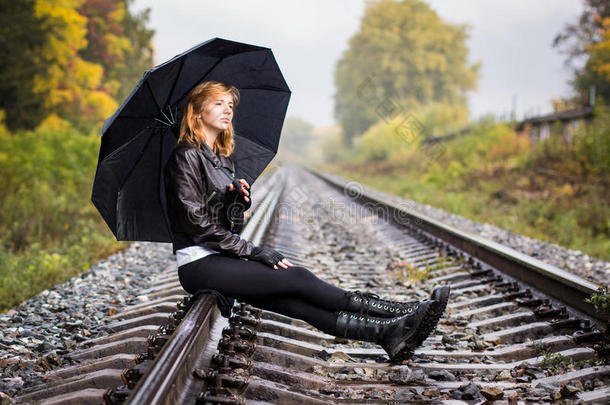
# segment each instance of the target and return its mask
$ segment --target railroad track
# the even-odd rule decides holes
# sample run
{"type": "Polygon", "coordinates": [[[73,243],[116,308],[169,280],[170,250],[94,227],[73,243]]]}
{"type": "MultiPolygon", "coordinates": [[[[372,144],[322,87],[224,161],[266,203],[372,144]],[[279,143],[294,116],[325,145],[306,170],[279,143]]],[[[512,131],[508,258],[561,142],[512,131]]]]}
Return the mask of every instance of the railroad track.
{"type": "Polygon", "coordinates": [[[115,333],[83,344],[83,348],[70,354],[81,364],[48,374],[48,384],[25,389],[15,400],[19,403],[73,404],[98,403],[162,404],[217,403],[386,403],[503,400],[513,403],[562,401],[580,403],[607,403],[610,399],[610,369],[602,319],[583,301],[597,286],[501,246],[464,233],[413,212],[399,200],[333,176],[317,174],[289,166],[261,179],[254,189],[254,212],[242,234],[245,238],[281,250],[293,263],[309,268],[323,278],[344,288],[371,291],[383,297],[406,301],[426,298],[435,284],[452,284],[452,293],[446,314],[435,331],[405,364],[390,365],[384,351],[374,344],[338,339],[321,332],[303,322],[238,302],[229,320],[220,316],[213,296],[188,297],[178,283],[175,268],[169,267],[148,292],[152,301],[127,308],[110,326],[115,333]]]}

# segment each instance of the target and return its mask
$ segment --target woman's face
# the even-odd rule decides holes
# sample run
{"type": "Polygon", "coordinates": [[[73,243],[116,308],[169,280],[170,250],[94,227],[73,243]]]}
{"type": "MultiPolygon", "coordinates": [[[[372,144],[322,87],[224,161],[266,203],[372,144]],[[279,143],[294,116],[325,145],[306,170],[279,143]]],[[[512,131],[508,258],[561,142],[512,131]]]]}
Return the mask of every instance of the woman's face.
{"type": "Polygon", "coordinates": [[[229,128],[231,122],[233,117],[233,98],[229,93],[216,96],[212,96],[204,103],[200,112],[200,118],[205,126],[212,130],[219,132],[223,131],[229,128]]]}

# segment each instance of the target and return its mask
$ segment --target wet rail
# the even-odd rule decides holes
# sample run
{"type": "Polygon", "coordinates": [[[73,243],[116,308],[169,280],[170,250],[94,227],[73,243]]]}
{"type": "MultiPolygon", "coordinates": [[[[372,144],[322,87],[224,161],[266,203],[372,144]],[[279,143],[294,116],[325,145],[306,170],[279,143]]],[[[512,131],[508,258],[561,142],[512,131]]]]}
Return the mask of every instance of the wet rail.
{"type": "Polygon", "coordinates": [[[413,358],[401,364],[389,364],[384,350],[373,344],[342,339],[324,334],[304,322],[239,303],[228,320],[219,315],[214,296],[187,297],[177,281],[175,268],[168,268],[149,292],[154,299],[117,315],[113,334],[85,344],[90,347],[71,354],[82,364],[52,373],[48,385],[33,387],[22,393],[16,402],[137,404],[216,403],[394,403],[455,401],[504,401],[508,403],[545,402],[560,400],[577,403],[607,403],[610,398],[610,365],[601,317],[583,302],[597,286],[509,249],[462,232],[415,213],[400,201],[339,178],[288,166],[269,176],[254,195],[255,209],[242,236],[282,251],[292,262],[309,268],[322,278],[343,288],[374,292],[385,298],[407,301],[426,298],[436,284],[451,284],[452,293],[447,312],[436,330],[415,353],[413,358]]]}

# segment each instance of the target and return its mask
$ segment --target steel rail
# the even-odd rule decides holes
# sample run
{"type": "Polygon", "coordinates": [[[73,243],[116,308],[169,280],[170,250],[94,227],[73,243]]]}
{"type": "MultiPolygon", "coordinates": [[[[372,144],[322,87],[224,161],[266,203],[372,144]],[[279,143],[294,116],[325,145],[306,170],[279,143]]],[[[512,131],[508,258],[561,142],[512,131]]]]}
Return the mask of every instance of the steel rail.
{"type": "MultiPolygon", "coordinates": [[[[219,312],[216,306],[216,298],[208,294],[203,294],[198,297],[166,343],[147,372],[138,382],[127,399],[126,404],[141,405],[176,404],[181,402],[187,388],[186,380],[191,378],[191,374],[201,348],[210,340],[210,333],[213,324],[219,317],[219,312]]],[[[247,222],[241,234],[242,238],[250,240],[255,244],[259,244],[272,219],[274,210],[285,184],[284,178],[280,175],[280,179],[274,181],[274,186],[268,193],[247,222]]],[[[276,172],[271,176],[279,176],[276,172]]]]}
{"type": "MultiPolygon", "coordinates": [[[[418,228],[434,237],[438,238],[451,245],[457,249],[468,254],[506,274],[531,286],[546,294],[591,317],[602,321],[606,321],[602,314],[595,311],[594,306],[584,301],[601,287],[596,284],[554,266],[485,238],[471,234],[440,222],[419,212],[398,204],[389,195],[362,185],[357,194],[360,200],[378,205],[383,208],[388,210],[395,219],[406,220],[418,228]]],[[[317,172],[313,169],[307,168],[310,172],[341,191],[347,190],[350,182],[339,177],[317,172]]]]}

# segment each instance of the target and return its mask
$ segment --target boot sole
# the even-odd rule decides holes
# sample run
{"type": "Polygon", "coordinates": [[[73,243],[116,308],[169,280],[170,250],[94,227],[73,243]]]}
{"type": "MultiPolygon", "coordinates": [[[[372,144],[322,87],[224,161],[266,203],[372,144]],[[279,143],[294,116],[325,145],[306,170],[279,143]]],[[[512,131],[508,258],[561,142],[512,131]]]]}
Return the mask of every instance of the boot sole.
{"type": "Polygon", "coordinates": [[[445,311],[450,294],[450,286],[445,285],[438,289],[440,290],[437,296],[431,296],[434,301],[431,305],[432,310],[429,318],[425,318],[420,325],[422,325],[421,331],[418,334],[418,339],[416,343],[416,347],[420,346],[436,328],[439,321],[445,311]]]}
{"type": "Polygon", "coordinates": [[[433,316],[433,304],[431,303],[426,306],[425,312],[418,323],[415,327],[415,331],[404,339],[390,351],[388,351],[391,363],[401,362],[411,357],[415,348],[419,345],[414,344],[421,339],[420,332],[420,327],[425,320],[433,316]]]}

